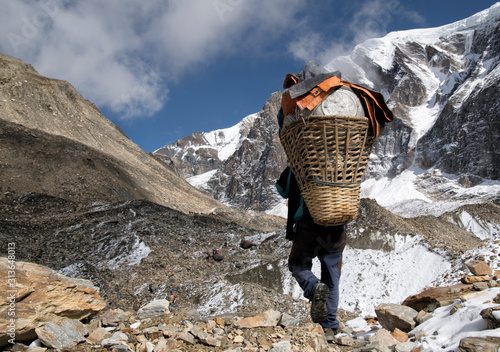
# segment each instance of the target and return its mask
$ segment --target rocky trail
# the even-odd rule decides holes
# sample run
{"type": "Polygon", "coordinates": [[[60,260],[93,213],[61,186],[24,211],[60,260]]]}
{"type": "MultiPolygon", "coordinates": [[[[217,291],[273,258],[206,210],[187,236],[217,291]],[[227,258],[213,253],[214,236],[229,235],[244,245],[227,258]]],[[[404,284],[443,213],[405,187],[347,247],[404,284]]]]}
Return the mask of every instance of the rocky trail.
{"type": "MultiPolygon", "coordinates": [[[[418,323],[427,320],[435,309],[467,301],[478,295],[494,294],[499,273],[492,271],[471,273],[466,263],[475,260],[489,263],[495,270],[498,266],[498,252],[485,257],[467,255],[467,250],[489,244],[498,247],[495,241],[462,241],[458,247],[443,231],[443,236],[431,239],[441,243],[439,250],[447,249],[457,261],[449,276],[457,283],[466,276],[473,277],[459,286],[424,293],[408,299],[407,305],[391,304],[377,307],[375,316],[361,316],[357,313],[340,310],[342,329],[334,344],[328,344],[320,327],[309,320],[308,302],[294,297],[284,289],[287,285],[284,265],[290,246],[282,231],[264,232],[244,228],[223,218],[217,214],[184,214],[147,201],[133,201],[117,203],[93,203],[85,206],[55,197],[31,193],[20,196],[6,194],[0,203],[0,244],[3,257],[8,257],[9,243],[15,243],[16,277],[18,281],[16,304],[19,313],[36,311],[28,338],[8,349],[22,351],[64,350],[73,351],[378,351],[418,351],[419,346],[429,335],[411,333],[418,323]],[[49,277],[59,280],[56,284],[22,274],[25,261],[29,265],[43,265],[49,277]],[[50,336],[62,336],[70,334],[64,348],[48,340],[50,336]],[[77,299],[56,298],[54,286],[66,294],[72,291],[77,299]],[[170,311],[168,299],[172,289],[179,296],[170,311]],[[38,338],[40,347],[26,347],[38,338]],[[33,289],[33,282],[43,282],[37,288],[33,289]],[[80,331],[78,339],[73,340],[76,331],[80,331]],[[44,288],[51,294],[43,296],[44,288]],[[70,304],[65,307],[55,301],[70,304]]],[[[388,226],[383,213],[365,203],[357,223],[363,224],[363,214],[379,211],[379,226],[390,233],[397,225],[388,226]]],[[[361,246],[368,245],[353,226],[353,242],[361,246]]],[[[0,309],[6,312],[9,302],[5,299],[0,309]]],[[[488,318],[496,324],[493,313],[488,318]]],[[[389,243],[382,243],[381,248],[387,247],[389,243]]]]}

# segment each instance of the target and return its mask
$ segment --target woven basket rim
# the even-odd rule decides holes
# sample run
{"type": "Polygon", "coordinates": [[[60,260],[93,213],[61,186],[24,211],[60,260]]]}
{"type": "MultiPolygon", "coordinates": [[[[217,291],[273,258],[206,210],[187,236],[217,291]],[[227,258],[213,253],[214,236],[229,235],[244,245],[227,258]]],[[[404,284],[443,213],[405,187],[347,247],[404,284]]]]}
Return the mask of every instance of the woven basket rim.
{"type": "Polygon", "coordinates": [[[340,119],[367,122],[369,121],[369,117],[363,116],[336,115],[310,115],[306,116],[300,116],[296,119],[292,121],[285,127],[281,130],[279,134],[283,134],[292,129],[296,125],[302,123],[306,125],[310,122],[314,122],[308,120],[312,120],[316,121],[320,120],[324,120],[327,122],[333,119],[340,119]]]}

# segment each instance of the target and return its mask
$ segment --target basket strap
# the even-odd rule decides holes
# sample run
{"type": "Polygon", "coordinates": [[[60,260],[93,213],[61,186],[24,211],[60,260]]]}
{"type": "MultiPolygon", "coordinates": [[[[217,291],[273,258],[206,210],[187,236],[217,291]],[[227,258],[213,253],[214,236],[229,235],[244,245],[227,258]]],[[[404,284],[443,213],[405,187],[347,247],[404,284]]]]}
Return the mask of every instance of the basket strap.
{"type": "Polygon", "coordinates": [[[348,188],[354,188],[360,185],[362,183],[360,182],[332,182],[315,179],[305,177],[295,172],[295,171],[290,165],[290,168],[293,174],[298,177],[304,180],[314,182],[325,185],[332,186],[348,188]]]}

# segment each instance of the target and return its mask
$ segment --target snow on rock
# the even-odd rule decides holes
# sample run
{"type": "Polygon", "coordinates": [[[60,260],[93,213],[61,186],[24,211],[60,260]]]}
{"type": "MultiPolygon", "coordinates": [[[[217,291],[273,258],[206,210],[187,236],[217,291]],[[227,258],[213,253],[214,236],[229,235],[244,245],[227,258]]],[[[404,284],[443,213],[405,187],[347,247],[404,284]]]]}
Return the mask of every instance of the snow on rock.
{"type": "Polygon", "coordinates": [[[204,138],[208,144],[204,146],[198,146],[198,148],[212,147],[217,150],[219,160],[224,161],[228,159],[234,153],[241,142],[241,138],[245,134],[241,132],[244,129],[255,120],[257,114],[250,114],[237,124],[229,128],[216,130],[210,132],[204,133],[204,138]]]}
{"type": "Polygon", "coordinates": [[[500,337],[500,328],[496,329],[487,329],[486,321],[482,318],[480,314],[482,310],[490,307],[497,306],[492,301],[500,292],[500,288],[492,288],[485,291],[485,295],[470,300],[465,302],[460,302],[460,308],[453,314],[450,313],[454,306],[453,304],[448,306],[438,308],[432,314],[432,318],[415,328],[412,333],[423,331],[427,335],[420,344],[424,351],[456,351],[461,339],[468,337],[500,337]]]}

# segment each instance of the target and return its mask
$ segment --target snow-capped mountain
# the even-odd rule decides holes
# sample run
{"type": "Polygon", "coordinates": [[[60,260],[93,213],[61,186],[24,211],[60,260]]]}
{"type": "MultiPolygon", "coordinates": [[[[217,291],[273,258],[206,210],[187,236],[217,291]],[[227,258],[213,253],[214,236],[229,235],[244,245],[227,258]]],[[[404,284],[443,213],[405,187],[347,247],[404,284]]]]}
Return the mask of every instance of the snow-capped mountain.
{"type": "Polygon", "coordinates": [[[286,167],[286,158],[277,133],[278,127],[276,118],[281,98],[281,93],[273,93],[260,112],[247,116],[238,124],[230,128],[204,133],[199,132],[178,141],[171,145],[160,148],[155,154],[170,165],[182,176],[186,178],[188,182],[221,201],[235,207],[257,210],[267,210],[281,203],[281,198],[274,189],[274,184],[280,173],[286,167]]]}
{"type": "MultiPolygon", "coordinates": [[[[500,79],[500,3],[469,18],[442,27],[393,32],[382,38],[370,39],[356,46],[350,55],[335,58],[325,66],[329,69],[341,71],[344,79],[382,92],[396,116],[376,141],[362,188],[362,197],[374,198],[383,206],[400,215],[424,215],[437,209],[446,201],[448,210],[483,198],[498,203],[500,196],[499,168],[500,158],[496,145],[500,134],[500,104],[498,98],[500,79]],[[419,204],[419,214],[415,214],[414,202],[419,204]]],[[[277,213],[282,212],[282,204],[274,189],[274,182],[285,164],[285,157],[277,139],[276,112],[280,101],[278,92],[273,94],[260,112],[245,118],[237,125],[229,129],[195,134],[157,151],[156,155],[164,155],[176,170],[192,184],[203,189],[216,198],[237,207],[270,211],[277,213]]]]}

